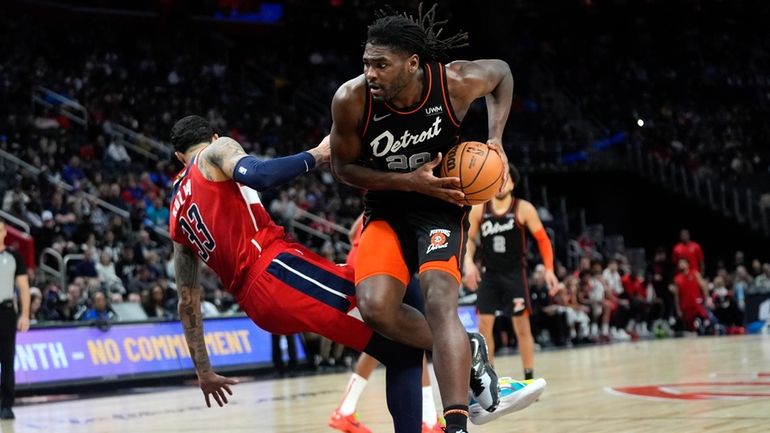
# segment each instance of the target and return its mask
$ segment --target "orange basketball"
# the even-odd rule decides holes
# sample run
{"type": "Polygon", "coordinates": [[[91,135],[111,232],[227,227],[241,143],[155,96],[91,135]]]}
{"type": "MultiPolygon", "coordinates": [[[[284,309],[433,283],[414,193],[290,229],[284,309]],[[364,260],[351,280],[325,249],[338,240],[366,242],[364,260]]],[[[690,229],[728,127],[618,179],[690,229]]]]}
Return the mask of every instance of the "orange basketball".
{"type": "Polygon", "coordinates": [[[474,205],[484,203],[492,199],[502,186],[505,170],[503,162],[498,153],[490,149],[487,144],[478,142],[468,141],[459,144],[451,148],[443,159],[440,173],[441,177],[459,177],[461,185],[461,189],[465,194],[465,202],[469,205],[474,205]]]}

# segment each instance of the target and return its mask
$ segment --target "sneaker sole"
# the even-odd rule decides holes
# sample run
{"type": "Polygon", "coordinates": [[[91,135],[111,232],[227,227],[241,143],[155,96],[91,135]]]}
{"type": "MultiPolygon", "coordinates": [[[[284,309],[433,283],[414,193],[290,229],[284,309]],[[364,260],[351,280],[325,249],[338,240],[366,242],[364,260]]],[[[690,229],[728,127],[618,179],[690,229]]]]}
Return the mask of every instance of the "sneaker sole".
{"type": "Polygon", "coordinates": [[[508,396],[501,398],[498,408],[493,412],[487,412],[481,406],[476,403],[470,406],[469,410],[470,414],[469,420],[476,425],[482,425],[508,414],[525,409],[537,400],[546,388],[547,382],[543,378],[538,378],[522,389],[508,396]]]}

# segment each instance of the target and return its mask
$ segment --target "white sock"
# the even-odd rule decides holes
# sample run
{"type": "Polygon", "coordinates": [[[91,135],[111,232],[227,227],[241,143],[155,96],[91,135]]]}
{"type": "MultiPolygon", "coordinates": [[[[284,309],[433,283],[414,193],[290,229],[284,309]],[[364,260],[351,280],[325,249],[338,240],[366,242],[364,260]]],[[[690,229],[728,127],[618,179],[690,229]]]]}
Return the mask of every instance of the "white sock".
{"type": "Polygon", "coordinates": [[[430,427],[432,427],[436,424],[437,420],[437,413],[435,407],[434,397],[433,395],[432,386],[429,385],[422,387],[422,419],[424,423],[430,427]]]}
{"type": "Polygon", "coordinates": [[[355,412],[358,400],[368,381],[360,375],[353,373],[348,384],[343,400],[338,411],[344,416],[349,415],[355,412]]]}
{"type": "Polygon", "coordinates": [[[602,331],[602,335],[609,335],[609,324],[602,324],[602,328],[601,326],[602,331]]]}

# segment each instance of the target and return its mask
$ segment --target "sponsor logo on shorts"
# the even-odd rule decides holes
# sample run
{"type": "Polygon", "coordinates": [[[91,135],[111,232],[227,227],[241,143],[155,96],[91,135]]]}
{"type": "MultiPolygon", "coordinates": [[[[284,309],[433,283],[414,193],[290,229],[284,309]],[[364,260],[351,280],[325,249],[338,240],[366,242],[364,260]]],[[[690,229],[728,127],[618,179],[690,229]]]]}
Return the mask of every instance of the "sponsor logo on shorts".
{"type": "Polygon", "coordinates": [[[426,252],[426,254],[439,249],[443,249],[448,247],[447,239],[451,234],[450,230],[437,229],[433,229],[430,233],[430,244],[426,252]]]}

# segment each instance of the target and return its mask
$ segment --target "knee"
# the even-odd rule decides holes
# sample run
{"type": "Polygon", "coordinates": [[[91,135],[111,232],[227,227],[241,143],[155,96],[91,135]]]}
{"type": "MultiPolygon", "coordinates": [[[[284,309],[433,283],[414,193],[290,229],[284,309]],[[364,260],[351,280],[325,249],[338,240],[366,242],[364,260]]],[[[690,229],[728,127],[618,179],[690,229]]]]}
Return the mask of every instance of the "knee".
{"type": "Polygon", "coordinates": [[[426,312],[426,316],[430,321],[456,317],[457,303],[459,288],[458,284],[450,275],[445,278],[429,278],[421,280],[426,288],[425,302],[426,312]]]}
{"type": "Polygon", "coordinates": [[[387,324],[392,311],[392,307],[388,299],[382,295],[382,290],[365,290],[360,290],[357,294],[358,307],[365,322],[376,329],[381,327],[387,324]]]}

